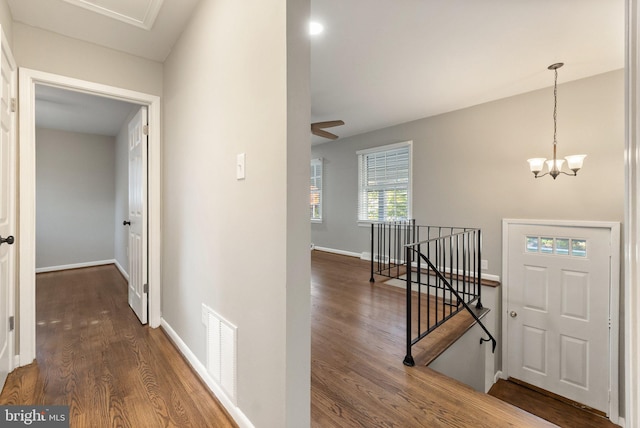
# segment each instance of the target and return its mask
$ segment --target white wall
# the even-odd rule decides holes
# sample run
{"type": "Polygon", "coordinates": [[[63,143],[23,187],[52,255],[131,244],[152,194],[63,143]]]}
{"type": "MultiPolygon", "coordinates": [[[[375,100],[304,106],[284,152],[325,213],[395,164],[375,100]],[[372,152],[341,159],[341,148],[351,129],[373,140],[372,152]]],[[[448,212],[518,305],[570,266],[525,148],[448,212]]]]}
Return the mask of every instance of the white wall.
{"type": "Polygon", "coordinates": [[[162,64],[79,40],[16,22],[13,25],[13,51],[18,66],[61,75],[132,90],[154,95],[162,95],[162,78],[163,69],[162,64]]]}
{"type": "Polygon", "coordinates": [[[4,33],[7,38],[9,42],[10,46],[12,46],[13,38],[13,19],[10,10],[8,6],[7,0],[0,0],[0,24],[4,33]]]}
{"type": "Polygon", "coordinates": [[[306,31],[309,1],[277,0],[203,0],[165,63],[163,182],[163,278],[162,313],[165,320],[201,362],[206,362],[205,329],[201,321],[201,304],[206,304],[238,327],[237,408],[257,427],[301,427],[310,425],[309,229],[308,218],[309,134],[309,49],[306,31]],[[246,180],[236,180],[236,154],[246,153],[246,180]]]}
{"type": "Polygon", "coordinates": [[[428,366],[430,368],[454,379],[480,392],[485,393],[485,385],[487,376],[492,379],[494,372],[490,373],[485,370],[486,358],[491,358],[491,342],[480,343],[480,339],[488,339],[487,335],[478,324],[475,324],[428,366]]]}
{"type": "Polygon", "coordinates": [[[488,273],[501,275],[501,219],[506,218],[526,218],[622,221],[624,204],[624,71],[620,70],[560,85],[558,89],[558,152],[560,156],[583,153],[589,154],[578,177],[559,176],[555,181],[549,177],[534,179],[528,168],[527,157],[551,157],[553,137],[553,87],[549,88],[328,143],[312,146],[312,157],[324,157],[324,220],[322,224],[312,224],[312,241],[315,245],[360,253],[369,249],[369,229],[356,226],[357,196],[357,150],[413,139],[413,215],[419,224],[451,226],[480,227],[483,232],[483,258],[489,261],[488,273]]]}
{"type": "Polygon", "coordinates": [[[36,268],[48,268],[110,260],[114,258],[114,186],[115,180],[114,137],[75,133],[38,128],[36,135],[36,268]]]}

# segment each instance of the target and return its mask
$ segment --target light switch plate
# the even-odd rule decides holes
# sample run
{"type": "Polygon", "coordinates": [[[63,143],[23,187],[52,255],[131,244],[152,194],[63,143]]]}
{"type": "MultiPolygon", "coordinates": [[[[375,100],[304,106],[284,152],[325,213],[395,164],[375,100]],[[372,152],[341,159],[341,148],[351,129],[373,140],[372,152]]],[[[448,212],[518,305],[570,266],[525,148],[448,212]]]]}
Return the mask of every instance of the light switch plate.
{"type": "Polygon", "coordinates": [[[241,180],[245,179],[245,153],[241,153],[237,155],[237,163],[236,167],[237,179],[241,180]]]}

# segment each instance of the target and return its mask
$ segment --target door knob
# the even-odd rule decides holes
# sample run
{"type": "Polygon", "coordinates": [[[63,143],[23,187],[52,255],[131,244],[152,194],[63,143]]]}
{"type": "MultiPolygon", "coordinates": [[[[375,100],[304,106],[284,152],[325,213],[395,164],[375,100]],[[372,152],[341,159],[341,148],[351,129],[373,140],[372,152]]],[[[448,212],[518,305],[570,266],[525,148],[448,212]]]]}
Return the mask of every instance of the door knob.
{"type": "Polygon", "coordinates": [[[517,317],[517,312],[513,311],[511,311],[510,314],[511,317],[513,318],[517,317]]]}
{"type": "Polygon", "coordinates": [[[3,243],[7,243],[8,245],[12,245],[15,241],[14,236],[9,236],[6,238],[2,238],[0,235],[0,245],[3,243]]]}
{"type": "Polygon", "coordinates": [[[130,227],[131,223],[130,221],[125,221],[127,220],[123,221],[123,225],[126,225],[124,226],[129,225],[130,227]]]}

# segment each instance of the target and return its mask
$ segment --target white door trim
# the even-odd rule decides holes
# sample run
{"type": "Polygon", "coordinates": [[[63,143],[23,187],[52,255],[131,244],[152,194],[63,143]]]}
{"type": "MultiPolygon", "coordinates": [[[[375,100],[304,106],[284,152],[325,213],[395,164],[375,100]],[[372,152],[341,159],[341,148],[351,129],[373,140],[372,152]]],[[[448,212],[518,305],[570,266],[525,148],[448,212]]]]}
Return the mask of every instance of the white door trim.
{"type": "Polygon", "coordinates": [[[625,73],[626,107],[625,172],[625,283],[624,289],[625,305],[625,349],[624,353],[625,369],[625,422],[628,427],[640,427],[640,268],[639,264],[640,256],[640,144],[638,132],[640,128],[640,20],[640,10],[637,0],[626,0],[626,54],[625,73]]]}
{"type": "Polygon", "coordinates": [[[125,101],[148,106],[150,126],[149,135],[149,316],[149,325],[154,328],[160,326],[161,312],[161,274],[160,264],[161,260],[160,223],[161,219],[160,200],[161,171],[160,100],[158,96],[24,68],[19,68],[19,196],[19,238],[16,242],[19,246],[19,289],[20,301],[19,308],[20,366],[32,363],[36,356],[35,283],[35,87],[36,83],[125,101]]]}
{"type": "Polygon", "coordinates": [[[609,352],[611,365],[609,369],[610,387],[609,417],[612,422],[617,424],[619,419],[619,333],[620,329],[619,318],[620,272],[620,223],[615,222],[591,221],[545,220],[515,219],[503,219],[502,224],[502,309],[502,372],[504,378],[508,378],[508,333],[507,329],[508,323],[507,313],[509,293],[508,274],[507,270],[509,265],[508,255],[509,225],[535,225],[569,227],[598,228],[609,229],[611,238],[611,266],[619,266],[610,270],[610,282],[609,299],[610,303],[609,314],[611,322],[609,352]]]}
{"type": "MultiPolygon", "coordinates": [[[[15,163],[17,159],[17,112],[10,112],[9,146],[8,189],[8,211],[10,228],[9,229],[9,235],[16,235],[18,224],[17,217],[17,169],[15,163]]],[[[6,243],[10,268],[8,279],[6,302],[0,302],[0,305],[3,305],[7,312],[2,314],[8,320],[9,317],[15,316],[15,293],[17,274],[16,274],[18,255],[18,251],[17,244],[14,244],[14,248],[9,247],[7,243],[6,243]]],[[[2,94],[10,100],[17,97],[17,66],[9,43],[3,28],[0,25],[1,51],[2,56],[6,56],[8,62],[9,70],[2,69],[2,73],[9,72],[9,83],[8,94],[2,94]]],[[[15,367],[15,328],[7,332],[7,347],[6,352],[9,359],[8,372],[11,372],[15,367]]],[[[4,386],[4,382],[0,379],[0,390],[4,386]]]]}

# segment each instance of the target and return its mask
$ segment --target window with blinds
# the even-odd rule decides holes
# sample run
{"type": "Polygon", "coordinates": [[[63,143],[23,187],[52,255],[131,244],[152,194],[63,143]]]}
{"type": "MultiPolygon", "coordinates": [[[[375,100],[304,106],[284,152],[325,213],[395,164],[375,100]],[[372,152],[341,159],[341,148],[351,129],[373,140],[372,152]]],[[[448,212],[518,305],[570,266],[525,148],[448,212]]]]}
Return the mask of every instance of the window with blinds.
{"type": "Polygon", "coordinates": [[[311,162],[310,189],[310,217],[312,222],[322,222],[322,187],[323,165],[322,159],[312,159],[311,162]]]}
{"type": "Polygon", "coordinates": [[[358,181],[359,185],[358,202],[358,221],[365,222],[390,221],[403,220],[411,218],[411,185],[412,141],[385,146],[366,150],[358,151],[358,181]]]}

